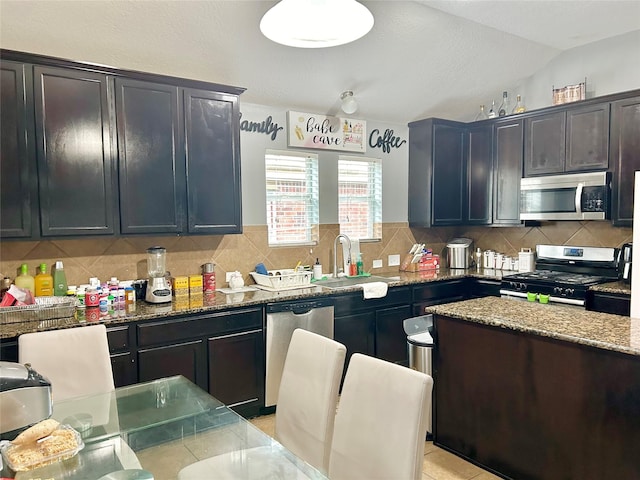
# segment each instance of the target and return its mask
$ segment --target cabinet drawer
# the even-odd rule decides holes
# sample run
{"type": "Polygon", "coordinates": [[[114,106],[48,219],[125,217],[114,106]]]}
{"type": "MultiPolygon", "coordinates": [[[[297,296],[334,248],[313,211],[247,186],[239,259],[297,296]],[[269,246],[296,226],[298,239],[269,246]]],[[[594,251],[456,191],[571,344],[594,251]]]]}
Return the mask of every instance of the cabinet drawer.
{"type": "Polygon", "coordinates": [[[459,279],[461,280],[445,281],[438,281],[415,287],[413,291],[413,302],[416,303],[427,301],[438,300],[448,298],[465,297],[468,287],[466,279],[459,279]]]}
{"type": "Polygon", "coordinates": [[[231,312],[214,313],[174,318],[137,325],[138,344],[140,347],[209,336],[214,336],[247,329],[262,328],[262,309],[258,308],[231,312]]]}
{"type": "Polygon", "coordinates": [[[129,350],[130,346],[129,337],[129,326],[119,326],[117,327],[111,327],[107,329],[107,336],[110,354],[111,353],[122,351],[129,350]]]}

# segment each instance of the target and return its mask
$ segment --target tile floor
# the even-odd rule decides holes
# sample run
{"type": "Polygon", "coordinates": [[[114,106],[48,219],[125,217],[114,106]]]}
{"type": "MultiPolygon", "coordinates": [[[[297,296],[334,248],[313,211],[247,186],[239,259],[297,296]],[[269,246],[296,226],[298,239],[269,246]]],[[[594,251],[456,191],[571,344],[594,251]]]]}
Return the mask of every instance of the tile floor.
{"type": "MultiPolygon", "coordinates": [[[[500,478],[434,445],[431,441],[425,441],[423,469],[423,480],[500,480],[500,478]]],[[[275,414],[258,417],[250,420],[254,425],[269,435],[273,437],[275,428],[275,414]]]]}

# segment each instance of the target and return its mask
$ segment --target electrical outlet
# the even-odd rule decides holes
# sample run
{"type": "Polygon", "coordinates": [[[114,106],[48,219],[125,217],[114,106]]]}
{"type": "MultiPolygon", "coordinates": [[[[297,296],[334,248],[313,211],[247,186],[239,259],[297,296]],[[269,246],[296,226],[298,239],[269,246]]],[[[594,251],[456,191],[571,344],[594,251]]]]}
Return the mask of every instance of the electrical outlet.
{"type": "Polygon", "coordinates": [[[400,264],[400,256],[399,254],[395,254],[393,255],[389,255],[388,258],[388,266],[399,266],[400,264]]]}
{"type": "Polygon", "coordinates": [[[383,261],[380,259],[375,259],[377,260],[373,260],[372,264],[372,268],[382,268],[383,266],[383,261]]]}

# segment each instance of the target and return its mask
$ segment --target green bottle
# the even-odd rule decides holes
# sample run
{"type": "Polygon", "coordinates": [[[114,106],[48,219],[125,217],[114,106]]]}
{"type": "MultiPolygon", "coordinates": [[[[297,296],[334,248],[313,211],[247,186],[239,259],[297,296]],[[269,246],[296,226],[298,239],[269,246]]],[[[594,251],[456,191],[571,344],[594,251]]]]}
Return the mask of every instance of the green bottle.
{"type": "Polygon", "coordinates": [[[66,296],[68,287],[66,276],[64,270],[62,261],[56,261],[53,271],[54,295],[57,296],[66,296]]]}
{"type": "Polygon", "coordinates": [[[26,263],[23,263],[20,268],[20,274],[15,278],[14,282],[16,286],[21,288],[30,290],[32,295],[35,295],[35,282],[33,276],[29,275],[28,271],[28,267],[26,263]]]}

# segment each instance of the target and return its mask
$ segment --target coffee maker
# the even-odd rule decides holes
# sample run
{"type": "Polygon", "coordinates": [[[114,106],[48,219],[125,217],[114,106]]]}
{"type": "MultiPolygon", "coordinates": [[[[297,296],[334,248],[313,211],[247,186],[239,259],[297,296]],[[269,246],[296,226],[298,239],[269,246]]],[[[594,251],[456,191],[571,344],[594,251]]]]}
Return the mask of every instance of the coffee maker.
{"type": "Polygon", "coordinates": [[[149,277],[146,290],[145,300],[150,303],[164,303],[171,302],[171,285],[166,277],[166,251],[165,247],[155,246],[147,249],[147,268],[149,277]]]}
{"type": "Polygon", "coordinates": [[[620,273],[621,279],[626,283],[631,283],[632,267],[632,243],[627,243],[623,244],[620,250],[618,266],[620,273]]]}

